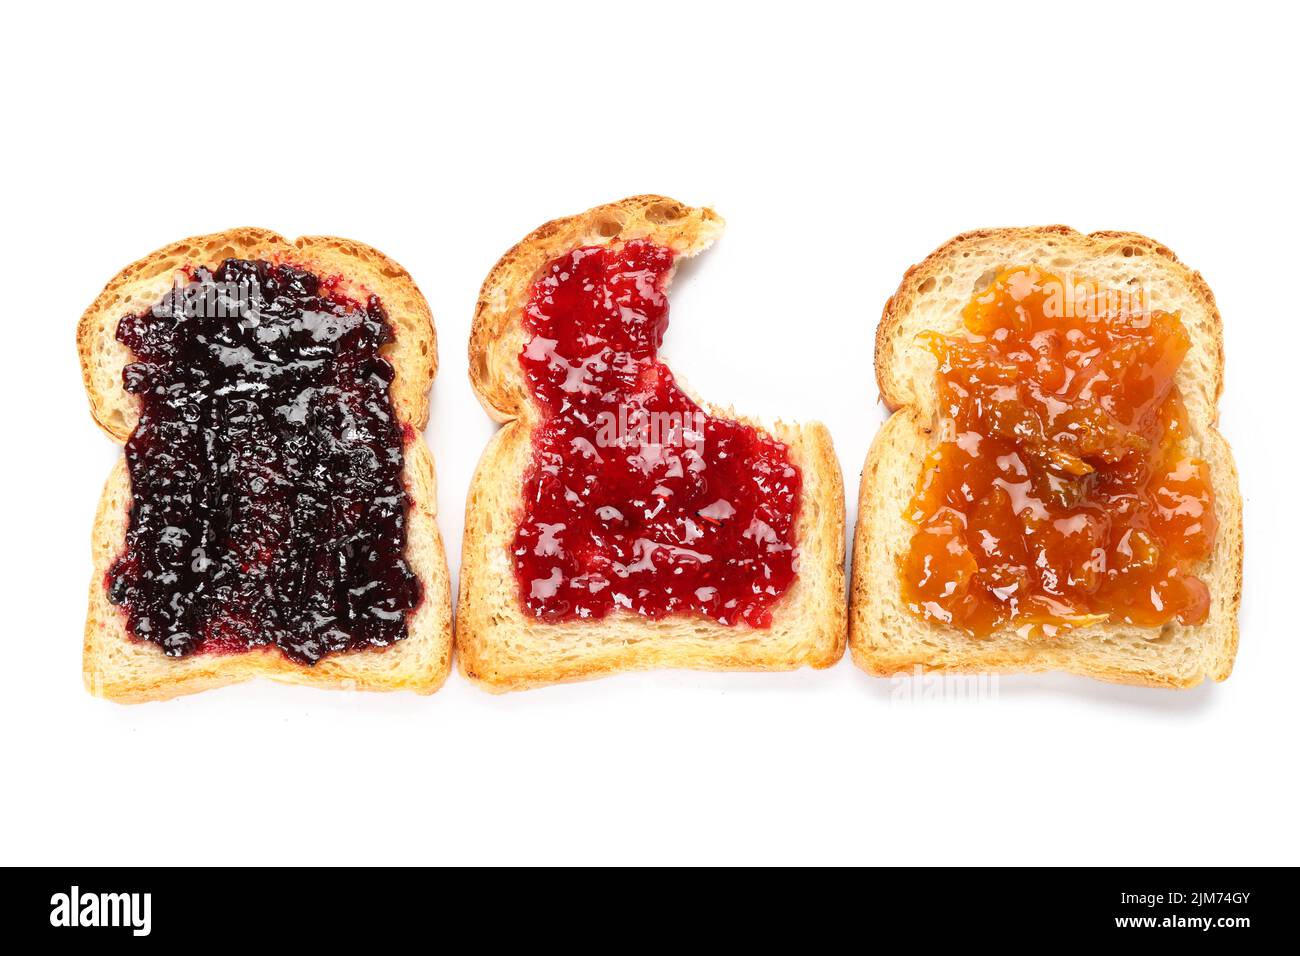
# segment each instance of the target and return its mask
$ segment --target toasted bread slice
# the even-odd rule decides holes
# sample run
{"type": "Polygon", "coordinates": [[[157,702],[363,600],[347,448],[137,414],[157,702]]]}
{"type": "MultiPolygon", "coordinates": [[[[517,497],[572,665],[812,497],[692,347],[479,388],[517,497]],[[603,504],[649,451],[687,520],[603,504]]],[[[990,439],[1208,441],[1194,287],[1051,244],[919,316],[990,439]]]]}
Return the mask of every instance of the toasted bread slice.
{"type": "Polygon", "coordinates": [[[786,444],[803,477],[802,501],[796,525],[800,559],[799,577],[774,607],[771,627],[726,626],[695,614],[649,619],[622,610],[593,622],[543,623],[523,613],[509,550],[521,507],[520,492],[532,451],[532,434],[540,416],[526,386],[518,356],[527,339],[521,317],[537,274],[549,260],[580,246],[647,238],[685,257],[702,252],[722,233],[723,221],[709,208],[691,208],[665,197],[647,195],[627,199],[543,225],[506,253],[489,274],[480,293],[470,344],[470,379],[486,411],[504,425],[491,440],[480,462],[468,496],[457,621],[457,645],[461,671],[490,691],[504,691],[601,676],[615,671],[664,667],[747,670],[775,670],[830,666],[842,656],[846,631],[844,597],[844,509],[841,471],[827,430],[820,424],[773,426],[767,432],[786,444]]]}
{"type": "Polygon", "coordinates": [[[291,241],[266,230],[244,228],[184,240],[165,247],[120,271],[83,315],[77,331],[78,350],[93,418],[114,440],[125,444],[136,424],[140,400],[122,387],[122,373],[132,354],[114,338],[120,318],[152,307],[191,266],[215,267],[226,258],[260,259],[293,265],[323,276],[340,276],[339,291],[363,302],[372,292],[383,301],[395,338],[382,352],[396,370],[389,396],[400,421],[411,428],[404,449],[403,479],[410,496],[405,557],[423,587],[423,600],[408,617],[408,636],[390,647],[330,655],[312,666],[294,663],[273,646],[228,655],[196,654],[181,658],[167,657],[157,645],[130,636],[123,610],[109,602],[106,584],[109,568],[124,546],[132,498],[130,479],[124,456],[116,463],[102,494],[93,530],[93,566],[84,647],[84,680],[90,692],[125,703],[158,700],[261,677],[283,682],[344,689],[435,691],[451,669],[451,620],[449,574],[436,520],[436,490],[433,461],[421,434],[427,422],[429,389],[437,368],[436,335],[427,302],[406,271],[377,250],[357,242],[329,237],[304,237],[291,241]]]}
{"type": "Polygon", "coordinates": [[[1223,382],[1222,326],[1213,295],[1200,275],[1184,266],[1169,249],[1139,234],[1113,232],[1084,235],[1062,226],[977,231],[958,236],[907,271],[896,294],[886,303],[876,337],[875,362],[881,396],[893,413],[874,440],[862,474],[851,586],[850,645],[853,659],[868,672],[882,676],[911,671],[1006,672],[1065,671],[1115,682],[1166,687],[1190,687],[1209,677],[1222,681],[1230,674],[1237,647],[1242,567],[1241,499],[1231,451],[1216,429],[1218,400],[1223,382]],[[1194,627],[1171,623],[1157,629],[1109,623],[1058,631],[1057,637],[1026,637],[1010,631],[979,638],[916,618],[901,600],[897,563],[914,531],[904,515],[923,461],[933,446],[936,361],[913,340],[922,331],[959,334],[964,304],[998,267],[1032,265],[1053,273],[1074,273],[1114,290],[1144,289],[1153,308],[1178,313],[1192,343],[1175,379],[1187,406],[1195,455],[1209,463],[1219,528],[1214,555],[1195,571],[1209,586],[1212,604],[1207,621],[1194,627]]]}

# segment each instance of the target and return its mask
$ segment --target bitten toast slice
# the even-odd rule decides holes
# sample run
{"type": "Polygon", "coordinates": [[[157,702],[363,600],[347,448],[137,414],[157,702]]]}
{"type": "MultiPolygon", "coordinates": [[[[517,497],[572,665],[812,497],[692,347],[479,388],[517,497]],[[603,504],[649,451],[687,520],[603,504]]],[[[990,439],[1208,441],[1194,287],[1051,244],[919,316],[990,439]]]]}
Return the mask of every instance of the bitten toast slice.
{"type": "Polygon", "coordinates": [[[1208,677],[1221,681],[1230,674],[1237,647],[1242,573],[1242,505],[1231,450],[1217,430],[1217,404],[1223,381],[1222,325],[1214,297],[1200,274],[1185,267],[1167,247],[1135,233],[1101,232],[1086,235],[1062,226],[975,231],[955,237],[908,271],[884,309],[875,341],[875,365],[881,396],[893,413],[873,442],[862,474],[851,586],[850,647],[855,662],[868,672],[883,676],[913,671],[998,672],[1065,671],[1120,683],[1188,688],[1208,677]],[[925,458],[936,442],[936,359],[915,340],[919,332],[960,333],[963,307],[999,268],[1029,265],[1054,274],[1073,273],[1115,290],[1144,289],[1152,309],[1178,313],[1191,345],[1175,377],[1190,419],[1190,454],[1207,462],[1214,488],[1218,535],[1211,557],[1193,571],[1208,585],[1211,602],[1207,619],[1199,625],[1168,624],[1155,628],[1109,622],[1059,631],[1054,636],[1006,630],[975,638],[958,629],[921,620],[903,604],[898,563],[915,530],[904,514],[925,458]]]}
{"type": "MultiPolygon", "coordinates": [[[[471,382],[486,411],[503,425],[490,442],[478,466],[468,498],[457,619],[457,645],[461,670],[487,690],[503,691],[600,676],[615,671],[664,667],[746,670],[775,670],[830,666],[842,656],[845,641],[843,488],[840,468],[824,425],[776,425],[766,431],[784,444],[802,473],[802,498],[796,526],[800,555],[797,579],[774,606],[770,628],[723,624],[689,613],[651,619],[619,610],[599,620],[543,622],[523,612],[510,549],[522,507],[521,494],[540,415],[529,392],[518,357],[528,338],[521,318],[535,281],[546,262],[579,247],[647,239],[686,258],[705,250],[720,234],[724,223],[711,209],[689,207],[665,197],[646,194],[542,225],[504,255],[487,277],[478,302],[469,351],[471,382]]],[[[725,409],[719,415],[742,421],[725,409]]]]}
{"type": "Polygon", "coordinates": [[[183,657],[168,657],[159,646],[130,636],[124,610],[109,601],[107,582],[110,567],[123,549],[132,501],[131,481],[124,456],[113,468],[102,494],[93,529],[93,567],[84,644],[84,681],[91,692],[123,703],[159,700],[261,677],[283,682],[344,689],[435,691],[450,671],[452,621],[447,563],[436,521],[436,485],[432,458],[421,434],[427,422],[429,389],[437,368],[436,335],[427,302],[406,271],[377,250],[357,242],[329,237],[302,237],[291,241],[265,229],[243,228],[174,242],[122,270],[85,312],[78,326],[77,345],[92,415],[103,430],[118,443],[126,443],[136,425],[140,400],[123,388],[123,370],[133,356],[115,337],[120,318],[149,309],[193,266],[215,267],[227,258],[265,260],[338,279],[337,291],[363,303],[371,293],[383,302],[394,337],[380,352],[395,368],[388,396],[405,432],[402,479],[409,496],[404,557],[422,586],[422,601],[407,617],[407,636],[388,647],[332,654],[310,666],[289,660],[274,646],[227,654],[198,653],[183,657]]]}

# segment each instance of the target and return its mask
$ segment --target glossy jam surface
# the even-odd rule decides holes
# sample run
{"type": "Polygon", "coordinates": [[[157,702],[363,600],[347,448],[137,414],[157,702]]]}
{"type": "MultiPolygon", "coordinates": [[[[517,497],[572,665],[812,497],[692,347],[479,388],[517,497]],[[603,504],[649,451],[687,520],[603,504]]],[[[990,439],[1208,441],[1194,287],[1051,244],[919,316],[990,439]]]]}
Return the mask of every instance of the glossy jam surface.
{"type": "Polygon", "coordinates": [[[140,419],[126,447],[133,497],[125,549],[108,574],[109,599],[125,608],[131,632],[175,657],[200,652],[230,653],[272,643],[293,661],[311,665],[329,653],[390,645],[406,636],[406,614],[420,602],[420,584],[403,558],[408,500],[402,481],[403,435],[388,396],[394,370],[378,351],[392,336],[381,302],[372,296],[364,306],[333,292],[333,282],[287,266],[229,259],[213,272],[199,267],[150,311],[121,319],[116,336],[136,358],[124,371],[125,388],[141,397],[140,419]]]}
{"type": "Polygon", "coordinates": [[[955,338],[925,332],[920,339],[938,359],[939,443],[925,462],[906,516],[917,527],[899,566],[904,598],[915,614],[981,636],[1009,626],[1035,637],[1104,621],[1154,627],[1171,622],[1203,623],[1210,607],[1208,590],[1192,569],[1212,552],[1217,527],[1208,466],[1188,452],[1186,413],[1174,377],[1190,344],[1177,315],[1147,309],[1144,302],[1088,283],[1021,267],[1000,272],[964,309],[965,337],[955,338]]]}
{"type": "Polygon", "coordinates": [[[802,477],[783,444],[749,426],[709,416],[677,386],[669,369],[655,358],[667,325],[668,304],[664,288],[674,260],[671,250],[640,240],[608,247],[579,248],[550,262],[536,283],[523,320],[529,338],[520,357],[527,383],[542,414],[523,491],[524,505],[512,546],[521,601],[530,614],[543,621],[600,618],[619,607],[651,618],[694,612],[725,624],[770,625],[772,607],[796,579],[796,524],[802,477]]]}

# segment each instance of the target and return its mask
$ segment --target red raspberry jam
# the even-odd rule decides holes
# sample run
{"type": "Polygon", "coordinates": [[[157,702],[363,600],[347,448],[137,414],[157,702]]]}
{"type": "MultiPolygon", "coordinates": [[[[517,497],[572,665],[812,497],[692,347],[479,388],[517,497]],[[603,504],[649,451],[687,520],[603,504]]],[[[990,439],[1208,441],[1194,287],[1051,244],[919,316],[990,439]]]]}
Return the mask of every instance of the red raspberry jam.
{"type": "Polygon", "coordinates": [[[291,266],[230,259],[214,271],[195,267],[187,284],[175,286],[152,310],[121,319],[116,337],[135,354],[123,375],[125,389],[141,397],[140,419],[125,448],[133,496],[125,550],[108,572],[109,600],[125,608],[131,633],[177,657],[199,652],[231,652],[272,644],[291,660],[310,665],[331,653],[390,645],[406,636],[406,616],[421,600],[420,584],[404,559],[408,499],[402,481],[404,435],[388,396],[394,369],[378,352],[393,337],[380,301],[372,295],[364,306],[335,292],[333,284],[291,266]]]}
{"type": "Polygon", "coordinates": [[[785,445],[749,426],[708,415],[677,386],[668,367],[656,359],[669,318],[665,286],[675,258],[670,250],[641,239],[618,245],[578,248],[548,263],[535,285],[523,319],[529,338],[519,358],[528,384],[542,414],[523,488],[523,510],[512,546],[522,605],[536,618],[547,621],[602,618],[618,607],[652,618],[692,611],[727,625],[769,626],[774,605],[796,579],[798,560],[795,526],[803,480],[785,445]]]}

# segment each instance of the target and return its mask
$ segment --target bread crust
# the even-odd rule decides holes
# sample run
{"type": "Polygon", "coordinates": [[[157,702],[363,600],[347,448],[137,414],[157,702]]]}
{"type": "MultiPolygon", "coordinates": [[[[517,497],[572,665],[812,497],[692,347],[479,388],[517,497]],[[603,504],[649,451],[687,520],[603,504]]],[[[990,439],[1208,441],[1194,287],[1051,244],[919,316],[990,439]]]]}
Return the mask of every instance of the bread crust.
{"type": "MultiPolygon", "coordinates": [[[[1085,235],[1064,225],[987,229],[959,234],[905,272],[898,289],[885,304],[875,338],[875,365],[881,398],[893,413],[873,442],[862,473],[850,592],[850,649],[854,661],[868,672],[882,677],[919,668],[939,672],[1035,672],[1059,670],[1119,683],[1164,687],[1193,687],[1207,677],[1220,681],[1230,676],[1239,641],[1238,615],[1242,586],[1242,506],[1236,470],[1228,444],[1217,431],[1217,403],[1223,388],[1223,323],[1211,290],[1199,272],[1187,268],[1167,246],[1134,232],[1101,231],[1085,235]],[[907,540],[899,516],[912,487],[898,488],[902,477],[913,483],[931,446],[933,362],[917,370],[913,340],[926,295],[942,294],[973,260],[982,266],[1037,265],[1051,272],[1061,262],[1079,265],[1080,275],[1089,276],[1089,263],[1104,262],[1119,275],[1126,260],[1135,276],[1150,280],[1178,302],[1153,302],[1155,308],[1176,306],[1194,321],[1191,350],[1177,381],[1198,421],[1200,452],[1210,462],[1220,531],[1215,553],[1198,572],[1211,585],[1212,609],[1206,624],[1145,629],[1146,649],[1134,634],[1144,629],[1103,624],[1068,632],[1054,639],[1012,640],[1008,633],[976,640],[900,611],[895,562],[907,540]]],[[[952,290],[948,299],[961,302],[963,290],[952,290]]],[[[942,311],[953,324],[960,319],[942,311]]]]}
{"type": "Polygon", "coordinates": [[[346,239],[316,235],[290,240],[266,229],[242,228],[176,241],[125,267],[108,283],[77,324],[77,347],[93,419],[119,445],[127,441],[138,418],[139,399],[122,389],[122,369],[132,356],[114,337],[121,316],[151,307],[191,265],[215,266],[228,257],[259,259],[300,267],[322,276],[340,276],[339,292],[362,301],[372,292],[383,300],[395,338],[382,351],[395,368],[389,394],[400,422],[411,427],[404,442],[403,480],[410,497],[406,558],[421,582],[424,598],[408,620],[408,637],[390,647],[332,655],[309,667],[289,661],[275,648],[266,647],[229,655],[198,654],[183,658],[168,658],[158,646],[130,636],[124,610],[107,601],[107,572],[124,546],[131,501],[130,480],[124,456],[113,467],[100,499],[92,537],[93,567],[83,648],[83,680],[90,692],[123,703],[161,700],[261,677],[283,682],[341,689],[435,691],[445,680],[451,665],[450,577],[436,519],[436,480],[432,458],[421,434],[428,420],[428,393],[437,368],[436,334],[427,302],[405,269],[372,247],[346,239]]]}
{"type": "Polygon", "coordinates": [[[890,374],[896,368],[895,349],[911,344],[900,341],[899,328],[901,321],[914,308],[921,286],[939,272],[947,262],[977,246],[1011,245],[1036,238],[1104,248],[1132,249],[1135,255],[1147,254],[1163,259],[1176,270],[1189,289],[1194,291],[1212,317],[1215,334],[1213,340],[1213,404],[1217,405],[1223,386],[1223,352],[1222,321],[1212,291],[1199,272],[1187,268],[1168,247],[1139,233],[1122,231],[1100,231],[1084,234],[1068,226],[1057,224],[1037,227],[1008,227],[974,230],[958,234],[928,255],[923,261],[908,267],[896,292],[887,300],[877,327],[874,354],[876,374],[881,397],[892,412],[908,403],[911,397],[890,374]]]}
{"type": "Polygon", "coordinates": [[[693,209],[667,197],[647,193],[595,207],[581,214],[555,219],[537,228],[506,252],[490,271],[478,296],[469,345],[470,382],[484,409],[497,422],[504,423],[532,413],[532,405],[517,367],[518,334],[522,328],[519,317],[533,278],[547,261],[581,245],[603,244],[617,238],[648,237],[682,255],[694,255],[708,247],[720,234],[725,223],[712,209],[693,209]]]}
{"type": "MultiPolygon", "coordinates": [[[[817,423],[796,427],[778,422],[765,430],[786,444],[804,476],[804,494],[797,526],[802,565],[796,582],[776,605],[770,630],[725,626],[701,617],[681,615],[655,620],[617,612],[600,621],[547,624],[524,618],[508,552],[520,505],[519,492],[530,457],[537,415],[517,360],[525,337],[520,317],[536,276],[547,261],[576,247],[645,237],[687,258],[707,248],[721,232],[723,220],[709,208],[694,208],[660,195],[640,195],[549,222],[512,247],[490,271],[479,295],[469,347],[470,380],[486,412],[504,426],[492,437],[481,459],[468,495],[457,619],[457,655],[461,672],[487,690],[499,692],[593,678],[620,671],[670,667],[722,670],[774,670],[831,666],[844,654],[847,627],[844,597],[844,503],[841,471],[827,430],[817,423]]],[[[737,419],[729,409],[709,411],[737,419]]]]}

